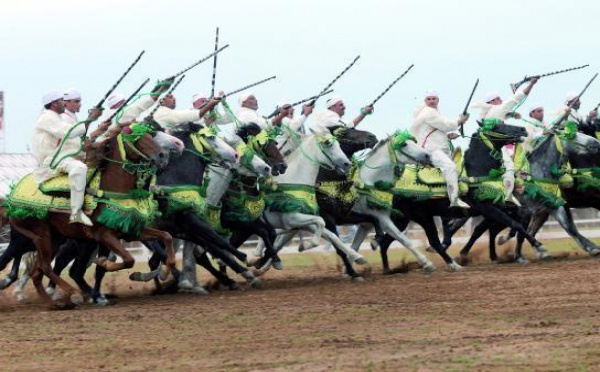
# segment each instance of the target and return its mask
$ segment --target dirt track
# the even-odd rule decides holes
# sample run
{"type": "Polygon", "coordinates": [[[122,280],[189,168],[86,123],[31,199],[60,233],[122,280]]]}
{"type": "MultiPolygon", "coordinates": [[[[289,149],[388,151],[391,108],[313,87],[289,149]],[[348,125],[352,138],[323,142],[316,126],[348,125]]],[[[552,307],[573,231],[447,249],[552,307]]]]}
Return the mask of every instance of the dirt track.
{"type": "Polygon", "coordinates": [[[525,266],[480,264],[460,273],[452,273],[442,270],[432,275],[418,271],[392,276],[381,276],[379,266],[374,266],[374,274],[363,283],[352,283],[340,277],[333,265],[288,266],[282,273],[268,273],[263,290],[217,291],[208,296],[178,295],[148,296],[149,288],[125,281],[125,272],[110,280],[119,297],[117,305],[98,309],[88,305],[66,312],[47,312],[31,291],[29,303],[20,305],[7,293],[0,293],[3,331],[0,341],[2,353],[2,369],[39,371],[104,370],[144,371],[150,370],[239,371],[364,371],[562,370],[598,370],[600,366],[600,307],[599,262],[595,259],[571,259],[525,266]]]}

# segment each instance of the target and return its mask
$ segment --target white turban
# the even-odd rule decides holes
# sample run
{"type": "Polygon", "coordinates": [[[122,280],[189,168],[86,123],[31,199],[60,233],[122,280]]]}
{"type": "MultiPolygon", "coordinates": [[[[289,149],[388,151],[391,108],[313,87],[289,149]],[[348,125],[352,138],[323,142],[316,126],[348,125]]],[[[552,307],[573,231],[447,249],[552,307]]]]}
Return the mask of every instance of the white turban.
{"type": "Polygon", "coordinates": [[[52,91],[43,95],[42,100],[42,105],[45,106],[48,104],[60,99],[63,99],[63,93],[62,93],[58,91],[52,91]]]}
{"type": "Polygon", "coordinates": [[[64,100],[72,100],[81,99],[81,93],[77,90],[74,88],[70,88],[66,90],[64,94],[64,100]]]}
{"type": "Polygon", "coordinates": [[[570,92],[566,95],[565,102],[567,104],[574,99],[578,97],[579,94],[575,92],[570,92]]]}
{"type": "Polygon", "coordinates": [[[334,96],[336,95],[332,96],[326,101],[326,107],[329,108],[334,105],[338,103],[343,101],[343,99],[339,96],[334,96]]]}
{"type": "Polygon", "coordinates": [[[539,102],[535,102],[535,103],[529,106],[528,109],[528,113],[530,113],[535,110],[541,108],[543,108],[543,105],[539,102]]]}
{"type": "Polygon", "coordinates": [[[113,108],[112,107],[120,102],[125,100],[125,97],[122,95],[117,93],[113,93],[107,98],[106,103],[109,108],[113,108]]]}
{"type": "Polygon", "coordinates": [[[202,99],[207,100],[207,98],[205,94],[201,93],[196,93],[198,94],[193,95],[192,99],[192,103],[198,102],[197,101],[202,99]]]}
{"type": "Polygon", "coordinates": [[[487,94],[486,93],[485,99],[485,103],[488,103],[493,100],[497,98],[500,98],[500,95],[496,92],[491,92],[487,94]]]}
{"type": "Polygon", "coordinates": [[[425,98],[431,97],[435,97],[439,98],[439,97],[438,93],[434,90],[430,90],[425,93],[425,98]]]}
{"type": "Polygon", "coordinates": [[[291,106],[291,102],[288,100],[284,100],[280,101],[277,105],[277,108],[281,108],[287,106],[291,106]]]}
{"type": "Polygon", "coordinates": [[[242,93],[239,98],[239,103],[240,105],[249,98],[255,95],[251,92],[245,92],[247,93],[242,93]]]}

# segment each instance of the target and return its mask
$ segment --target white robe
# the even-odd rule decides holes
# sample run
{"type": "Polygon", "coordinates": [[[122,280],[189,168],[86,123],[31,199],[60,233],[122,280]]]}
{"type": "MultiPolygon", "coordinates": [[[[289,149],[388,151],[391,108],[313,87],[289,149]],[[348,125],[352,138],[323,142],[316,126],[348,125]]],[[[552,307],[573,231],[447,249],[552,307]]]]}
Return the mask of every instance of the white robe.
{"type": "Polygon", "coordinates": [[[271,128],[271,121],[262,116],[259,115],[257,111],[249,108],[244,107],[240,107],[236,114],[236,116],[241,126],[242,125],[247,125],[251,123],[255,123],[263,129],[267,130],[271,128]]]}
{"type": "Polygon", "coordinates": [[[450,142],[448,138],[448,133],[458,130],[458,122],[442,116],[438,110],[434,108],[424,105],[420,105],[414,112],[415,119],[411,127],[411,134],[416,137],[418,144],[425,149],[430,151],[441,150],[451,157],[450,150],[450,142]]]}
{"type": "Polygon", "coordinates": [[[331,110],[324,111],[318,112],[314,114],[315,124],[314,129],[321,134],[325,134],[329,133],[328,128],[339,126],[354,128],[355,126],[353,122],[349,123],[349,124],[344,122],[339,114],[331,110]]]}
{"type": "Polygon", "coordinates": [[[165,106],[160,106],[156,111],[153,116],[154,120],[164,128],[171,128],[177,125],[182,124],[188,122],[194,122],[200,120],[199,110],[195,109],[181,110],[177,110],[171,109],[165,106]]]}

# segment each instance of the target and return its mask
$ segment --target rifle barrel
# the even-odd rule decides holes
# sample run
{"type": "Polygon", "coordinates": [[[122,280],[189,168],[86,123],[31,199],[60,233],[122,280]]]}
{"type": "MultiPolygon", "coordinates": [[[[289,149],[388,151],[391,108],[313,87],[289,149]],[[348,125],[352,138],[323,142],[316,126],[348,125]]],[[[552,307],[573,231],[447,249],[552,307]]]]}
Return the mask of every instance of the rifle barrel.
{"type": "MultiPolygon", "coordinates": [[[[320,93],[326,92],[326,91],[330,89],[333,84],[338,80],[357,62],[360,57],[360,55],[359,55],[354,58],[354,60],[346,67],[323,89],[322,89],[320,93]]],[[[317,100],[320,96],[312,100],[309,104],[310,106],[314,106],[317,100]]]]}
{"type": "Polygon", "coordinates": [[[219,53],[228,47],[229,47],[229,44],[225,45],[214,52],[203,58],[194,63],[188,67],[178,72],[174,75],[164,80],[172,80],[183,74],[188,71],[200,64],[206,61],[212,57],[219,53]]]}
{"type": "Polygon", "coordinates": [[[375,98],[368,106],[374,106],[374,104],[386,94],[391,88],[409,72],[415,64],[411,64],[406,70],[391,83],[390,83],[386,89],[375,98]]]}
{"type": "Polygon", "coordinates": [[[211,86],[211,97],[214,97],[215,91],[216,78],[217,60],[217,53],[219,41],[219,29],[217,26],[216,30],[215,45],[215,52],[213,62],[213,70],[211,86]]]}
{"type": "Polygon", "coordinates": [[[100,108],[108,97],[112,94],[117,87],[131,70],[139,61],[145,52],[145,50],[142,50],[142,51],[134,61],[121,76],[117,81],[109,90],[96,106],[98,108],[100,108]]]}

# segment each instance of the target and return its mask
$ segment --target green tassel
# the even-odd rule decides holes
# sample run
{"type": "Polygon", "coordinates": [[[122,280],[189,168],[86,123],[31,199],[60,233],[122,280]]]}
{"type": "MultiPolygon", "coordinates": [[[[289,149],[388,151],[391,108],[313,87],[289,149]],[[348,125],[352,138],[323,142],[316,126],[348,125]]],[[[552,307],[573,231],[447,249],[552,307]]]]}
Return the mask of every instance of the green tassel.
{"type": "Polygon", "coordinates": [[[542,204],[547,207],[554,209],[564,205],[567,203],[561,198],[559,198],[552,194],[544,190],[537,185],[533,182],[525,182],[525,193],[528,197],[537,202],[542,204]]]}

